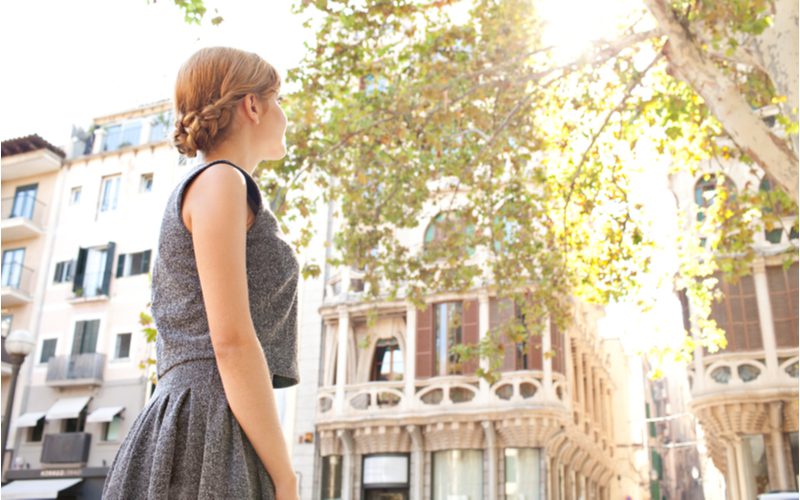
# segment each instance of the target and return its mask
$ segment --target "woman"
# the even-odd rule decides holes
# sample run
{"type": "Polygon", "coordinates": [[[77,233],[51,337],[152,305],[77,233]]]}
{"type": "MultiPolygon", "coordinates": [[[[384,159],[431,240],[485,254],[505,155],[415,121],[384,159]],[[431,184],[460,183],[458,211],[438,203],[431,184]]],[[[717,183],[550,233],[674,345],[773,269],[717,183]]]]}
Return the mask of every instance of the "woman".
{"type": "Polygon", "coordinates": [[[204,161],[188,171],[169,197],[162,221],[157,258],[153,268],[152,311],[158,332],[156,352],[158,383],[152,397],[133,423],[112,464],[104,486],[103,499],[191,499],[195,498],[297,500],[297,482],[279,423],[273,388],[297,385],[296,336],[298,262],[293,250],[283,237],[252,176],[259,161],[279,159],[285,155],[286,118],[279,104],[280,79],[275,69],[257,55],[231,48],[202,48],[184,63],[178,74],[175,92],[176,128],[172,137],[179,152],[191,158],[202,152],[204,161]]]}

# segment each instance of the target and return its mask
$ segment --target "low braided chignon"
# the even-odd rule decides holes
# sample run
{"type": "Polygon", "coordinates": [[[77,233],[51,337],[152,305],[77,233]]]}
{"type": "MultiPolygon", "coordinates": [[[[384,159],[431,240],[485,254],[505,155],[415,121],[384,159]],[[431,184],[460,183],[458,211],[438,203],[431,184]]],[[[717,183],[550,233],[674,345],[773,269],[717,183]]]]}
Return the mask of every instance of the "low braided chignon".
{"type": "Polygon", "coordinates": [[[211,47],[199,50],[188,59],[179,70],[175,90],[175,101],[176,119],[173,134],[173,143],[181,155],[194,158],[198,151],[207,152],[227,136],[237,102],[250,92],[265,98],[271,91],[277,91],[280,85],[279,75],[272,66],[256,54],[228,47],[211,47]]]}

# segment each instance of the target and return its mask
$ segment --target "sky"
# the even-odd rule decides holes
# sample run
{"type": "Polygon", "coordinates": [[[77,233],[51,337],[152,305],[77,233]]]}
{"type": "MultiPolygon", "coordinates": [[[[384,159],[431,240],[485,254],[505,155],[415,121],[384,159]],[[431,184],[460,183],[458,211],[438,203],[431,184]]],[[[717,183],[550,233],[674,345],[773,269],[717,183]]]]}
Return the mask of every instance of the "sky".
{"type": "MultiPolygon", "coordinates": [[[[2,80],[0,138],[4,140],[35,133],[59,147],[68,144],[72,126],[88,128],[93,118],[122,111],[170,97],[179,65],[200,47],[216,45],[228,45],[255,52],[273,64],[284,77],[289,69],[299,64],[305,52],[303,42],[314,35],[302,26],[303,19],[290,13],[293,0],[254,1],[234,0],[205,0],[208,12],[202,26],[188,25],[173,0],[64,0],[4,2],[0,14],[0,38],[4,51],[4,76],[2,80]],[[212,26],[209,21],[217,13],[225,19],[219,26],[212,26]]],[[[543,44],[557,46],[560,57],[573,58],[595,40],[613,38],[623,16],[642,4],[634,0],[540,0],[539,9],[547,23],[543,37],[543,44]]],[[[658,310],[650,314],[663,320],[654,322],[638,313],[629,303],[608,307],[608,319],[600,327],[606,336],[630,336],[629,348],[641,349],[664,340],[673,345],[680,338],[679,309],[669,286],[659,290],[658,310]],[[658,324],[663,331],[641,332],[642,323],[658,324]]],[[[674,213],[674,200],[666,189],[663,166],[650,165],[639,177],[634,192],[646,202],[654,219],[663,219],[663,213],[674,213]]],[[[660,230],[664,265],[672,265],[670,245],[675,235],[660,230]]],[[[674,220],[661,227],[674,227],[674,220]]]]}
{"type": "Polygon", "coordinates": [[[304,53],[303,40],[309,35],[302,26],[303,19],[291,14],[289,1],[206,1],[209,10],[201,27],[185,24],[182,13],[171,0],[101,0],[82,0],[60,1],[4,2],[0,14],[0,42],[4,48],[3,61],[5,70],[0,94],[2,114],[0,137],[4,140],[35,133],[58,146],[68,144],[72,125],[88,128],[93,118],[126,110],[140,105],[170,97],[178,68],[193,52],[204,46],[227,45],[256,52],[275,66],[282,75],[299,63],[304,53]],[[214,14],[215,7],[225,20],[218,26],[211,26],[209,20],[214,14]]]}

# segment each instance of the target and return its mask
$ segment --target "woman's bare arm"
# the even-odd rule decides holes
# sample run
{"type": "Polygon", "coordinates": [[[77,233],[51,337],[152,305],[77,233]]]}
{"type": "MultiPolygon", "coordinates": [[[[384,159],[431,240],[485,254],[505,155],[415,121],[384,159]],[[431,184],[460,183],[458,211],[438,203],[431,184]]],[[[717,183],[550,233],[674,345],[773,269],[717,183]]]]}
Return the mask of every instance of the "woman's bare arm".
{"type": "Polygon", "coordinates": [[[191,231],[202,292],[214,351],[225,393],[232,411],[276,485],[297,482],[281,429],[268,364],[255,332],[249,306],[246,267],[246,235],[249,210],[246,193],[246,184],[242,173],[227,165],[222,164],[206,168],[188,187],[183,202],[184,221],[191,231]]]}

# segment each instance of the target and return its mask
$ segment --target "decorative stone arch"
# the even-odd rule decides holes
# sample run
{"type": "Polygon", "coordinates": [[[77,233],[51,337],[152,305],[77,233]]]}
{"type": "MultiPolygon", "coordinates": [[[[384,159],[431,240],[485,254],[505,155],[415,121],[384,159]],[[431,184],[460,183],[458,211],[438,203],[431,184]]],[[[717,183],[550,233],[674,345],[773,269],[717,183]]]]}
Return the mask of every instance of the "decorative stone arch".
{"type": "MultiPolygon", "coordinates": [[[[324,385],[333,386],[333,382],[336,366],[336,362],[338,354],[338,322],[326,326],[330,334],[329,349],[326,354],[324,378],[324,385]]],[[[348,327],[348,355],[348,371],[346,379],[350,383],[357,381],[356,377],[357,347],[351,321],[348,327]]]]}

